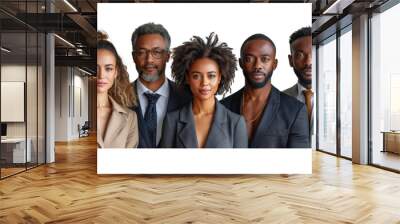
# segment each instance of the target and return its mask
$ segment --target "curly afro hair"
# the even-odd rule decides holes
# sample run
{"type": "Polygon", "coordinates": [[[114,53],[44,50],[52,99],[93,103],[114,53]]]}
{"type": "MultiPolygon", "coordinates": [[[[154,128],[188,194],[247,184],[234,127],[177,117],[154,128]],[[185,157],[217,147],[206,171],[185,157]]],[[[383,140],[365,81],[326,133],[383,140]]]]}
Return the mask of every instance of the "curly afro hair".
{"type": "Polygon", "coordinates": [[[214,33],[212,33],[204,40],[198,36],[193,36],[190,41],[184,43],[173,50],[173,62],[171,68],[173,77],[177,85],[181,88],[186,88],[187,86],[185,79],[186,75],[189,71],[191,66],[195,60],[202,58],[208,58],[214,60],[218,65],[221,75],[221,80],[218,89],[217,94],[222,94],[228,92],[233,81],[237,68],[236,64],[237,60],[230,47],[225,43],[218,43],[218,36],[214,33]]]}

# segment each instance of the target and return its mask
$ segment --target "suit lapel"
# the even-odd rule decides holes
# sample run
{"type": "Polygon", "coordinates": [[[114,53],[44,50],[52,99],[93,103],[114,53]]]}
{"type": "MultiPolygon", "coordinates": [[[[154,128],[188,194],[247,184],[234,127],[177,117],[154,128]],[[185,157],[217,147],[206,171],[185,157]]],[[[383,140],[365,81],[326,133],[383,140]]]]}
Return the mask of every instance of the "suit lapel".
{"type": "Polygon", "coordinates": [[[133,87],[135,92],[138,97],[138,103],[136,107],[131,109],[133,109],[136,112],[138,120],[139,134],[139,143],[138,148],[146,148],[151,147],[150,138],[147,131],[147,126],[144,120],[144,116],[142,111],[141,108],[139,97],[137,91],[137,81],[136,79],[133,83],[133,87]]]}
{"type": "Polygon", "coordinates": [[[258,139],[263,139],[263,135],[269,128],[269,127],[274,119],[279,108],[280,102],[280,97],[279,92],[276,88],[272,86],[271,92],[265,109],[264,110],[261,120],[256,129],[251,145],[256,144],[258,139]]]}
{"type": "Polygon", "coordinates": [[[229,108],[231,111],[236,113],[239,114],[241,113],[242,97],[244,89],[245,88],[242,88],[232,96],[232,99],[231,104],[229,108]]]}
{"type": "Polygon", "coordinates": [[[168,84],[170,89],[169,92],[169,96],[167,104],[167,112],[173,111],[176,107],[177,102],[178,98],[178,95],[176,94],[176,90],[174,85],[173,84],[170,80],[168,80],[168,84]]]}
{"type": "Polygon", "coordinates": [[[294,96],[296,99],[298,95],[298,89],[297,82],[293,87],[292,85],[291,92],[291,96],[294,96]]]}
{"type": "Polygon", "coordinates": [[[117,136],[126,124],[126,120],[125,116],[117,111],[113,110],[113,111],[107,125],[107,128],[103,140],[105,145],[111,145],[109,144],[110,140],[112,142],[115,138],[115,136],[117,136]]]}
{"type": "Polygon", "coordinates": [[[170,112],[176,110],[189,103],[190,102],[191,102],[192,97],[190,91],[191,90],[183,89],[179,89],[173,81],[168,80],[169,88],[169,97],[167,105],[167,112],[170,112]]]}
{"type": "Polygon", "coordinates": [[[100,132],[97,132],[97,138],[98,148],[104,148],[104,143],[103,138],[100,134],[100,132]]]}
{"type": "Polygon", "coordinates": [[[132,108],[137,114],[137,116],[140,116],[140,118],[144,118],[144,115],[142,113],[140,102],[137,90],[137,80],[135,80],[132,85],[135,93],[137,97],[137,103],[136,107],[132,108]]]}
{"type": "Polygon", "coordinates": [[[207,148],[217,148],[219,144],[220,145],[227,145],[223,143],[228,139],[228,135],[226,132],[226,128],[225,128],[227,120],[227,113],[219,102],[216,99],[216,109],[210,130],[207,137],[206,143],[204,147],[207,148]]]}
{"type": "Polygon", "coordinates": [[[183,146],[183,147],[188,148],[198,148],[198,144],[196,135],[195,130],[195,126],[192,109],[192,103],[188,104],[182,108],[179,114],[179,121],[177,129],[178,129],[178,136],[179,140],[183,146]]]}
{"type": "Polygon", "coordinates": [[[127,118],[127,114],[126,110],[121,107],[113,98],[109,96],[109,99],[113,108],[109,119],[106,128],[103,140],[100,135],[100,142],[99,144],[105,146],[103,145],[111,146],[113,145],[109,143],[114,141],[114,140],[125,126],[126,124],[127,118]]]}

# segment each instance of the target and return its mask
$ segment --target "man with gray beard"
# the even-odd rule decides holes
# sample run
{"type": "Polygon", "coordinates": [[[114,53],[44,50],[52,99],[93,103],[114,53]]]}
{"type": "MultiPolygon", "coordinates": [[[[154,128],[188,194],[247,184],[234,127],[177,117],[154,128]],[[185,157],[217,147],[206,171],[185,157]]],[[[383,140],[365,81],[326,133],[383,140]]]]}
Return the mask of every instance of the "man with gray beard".
{"type": "Polygon", "coordinates": [[[171,41],[169,33],[161,24],[148,23],[140,26],[133,32],[131,40],[133,50],[132,55],[139,77],[132,84],[138,97],[138,106],[134,109],[138,115],[139,135],[139,148],[156,148],[161,138],[163,122],[167,112],[173,111],[188,103],[191,99],[190,93],[186,91],[177,88],[175,83],[165,77],[165,70],[166,64],[169,60],[170,56],[170,45],[171,41]]]}

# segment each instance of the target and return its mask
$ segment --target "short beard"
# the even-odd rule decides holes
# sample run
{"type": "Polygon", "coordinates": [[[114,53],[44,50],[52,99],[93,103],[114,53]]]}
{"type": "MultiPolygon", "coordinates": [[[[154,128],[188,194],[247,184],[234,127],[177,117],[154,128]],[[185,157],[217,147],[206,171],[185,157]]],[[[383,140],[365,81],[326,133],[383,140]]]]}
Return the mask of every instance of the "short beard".
{"type": "Polygon", "coordinates": [[[245,79],[247,83],[252,87],[250,88],[256,89],[263,88],[266,84],[270,82],[273,72],[272,70],[269,74],[267,74],[264,80],[265,81],[260,82],[256,82],[250,79],[248,74],[245,73],[244,76],[245,74],[245,79]]]}
{"type": "Polygon", "coordinates": [[[147,82],[154,82],[160,79],[160,74],[158,71],[156,74],[152,75],[146,74],[143,72],[139,74],[140,77],[147,82]]]}
{"type": "Polygon", "coordinates": [[[297,77],[300,84],[304,86],[304,87],[312,84],[312,80],[308,80],[303,78],[303,74],[302,72],[295,69],[293,69],[297,77]]]}
{"type": "Polygon", "coordinates": [[[137,66],[136,67],[137,72],[138,70],[139,76],[139,77],[146,81],[147,82],[154,82],[159,80],[162,75],[165,71],[165,66],[163,69],[157,70],[157,73],[153,75],[151,75],[147,74],[143,71],[137,66]]]}

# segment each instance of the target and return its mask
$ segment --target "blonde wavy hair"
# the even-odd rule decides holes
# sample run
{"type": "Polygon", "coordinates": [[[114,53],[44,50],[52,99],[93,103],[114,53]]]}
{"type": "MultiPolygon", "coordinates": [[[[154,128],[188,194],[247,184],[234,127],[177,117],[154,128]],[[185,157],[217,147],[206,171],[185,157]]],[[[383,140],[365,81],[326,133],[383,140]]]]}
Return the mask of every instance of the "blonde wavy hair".
{"type": "Polygon", "coordinates": [[[116,67],[117,75],[112,86],[108,91],[108,95],[109,95],[119,104],[126,107],[133,107],[137,105],[137,97],[133,88],[129,80],[129,75],[127,71],[126,67],[123,63],[121,58],[117,52],[115,47],[111,42],[107,40],[109,36],[104,32],[100,30],[97,34],[97,50],[107,50],[111,52],[115,56],[116,60],[116,67]]]}

